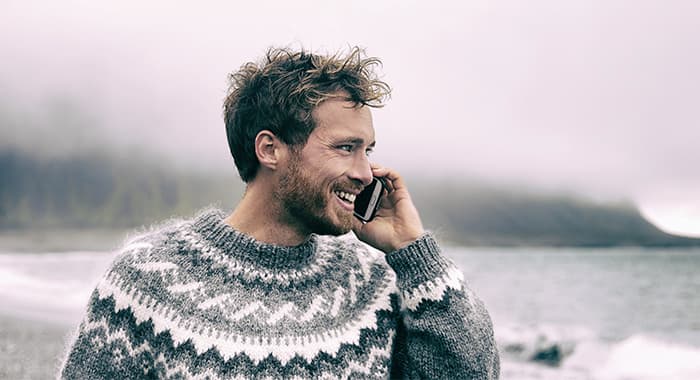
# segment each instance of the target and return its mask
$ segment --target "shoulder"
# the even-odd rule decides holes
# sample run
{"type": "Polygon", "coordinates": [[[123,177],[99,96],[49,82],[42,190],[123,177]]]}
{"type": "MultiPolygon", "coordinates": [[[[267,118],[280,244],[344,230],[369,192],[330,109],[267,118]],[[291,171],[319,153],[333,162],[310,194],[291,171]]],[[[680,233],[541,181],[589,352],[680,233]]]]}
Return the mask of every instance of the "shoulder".
{"type": "Polygon", "coordinates": [[[196,250],[197,242],[192,231],[192,220],[173,219],[141,231],[128,237],[123,244],[115,253],[115,257],[97,286],[98,297],[102,299],[112,297],[117,301],[129,299],[136,295],[140,296],[153,294],[157,294],[169,286],[169,279],[176,274],[181,263],[187,260],[190,255],[196,250]]]}
{"type": "Polygon", "coordinates": [[[392,283],[395,282],[395,274],[393,270],[387,263],[385,256],[383,252],[361,241],[351,232],[347,234],[339,236],[318,236],[318,250],[320,254],[329,257],[333,257],[338,263],[343,262],[347,269],[353,272],[361,273],[363,278],[367,278],[375,276],[382,277],[392,283]]]}
{"type": "Polygon", "coordinates": [[[136,263],[156,262],[182,250],[186,244],[186,237],[191,229],[191,220],[173,219],[141,231],[139,231],[127,237],[123,244],[115,253],[115,259],[109,269],[119,268],[120,266],[129,265],[136,263]]]}
{"type": "Polygon", "coordinates": [[[385,262],[384,257],[384,253],[372,247],[361,241],[351,232],[347,234],[338,236],[320,235],[317,238],[319,252],[331,252],[338,255],[349,256],[356,256],[365,260],[380,262],[385,262]]]}

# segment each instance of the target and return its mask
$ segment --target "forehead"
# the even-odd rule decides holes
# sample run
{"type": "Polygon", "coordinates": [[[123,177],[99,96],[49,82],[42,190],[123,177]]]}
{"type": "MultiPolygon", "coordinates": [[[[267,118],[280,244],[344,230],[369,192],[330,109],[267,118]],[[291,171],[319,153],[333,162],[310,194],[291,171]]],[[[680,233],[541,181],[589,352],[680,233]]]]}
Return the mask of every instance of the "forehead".
{"type": "Polygon", "coordinates": [[[371,112],[367,106],[355,107],[354,103],[339,99],[330,99],[323,102],[311,113],[316,123],[316,127],[311,135],[323,139],[341,139],[348,138],[361,139],[367,143],[374,143],[374,131],[371,112]]]}

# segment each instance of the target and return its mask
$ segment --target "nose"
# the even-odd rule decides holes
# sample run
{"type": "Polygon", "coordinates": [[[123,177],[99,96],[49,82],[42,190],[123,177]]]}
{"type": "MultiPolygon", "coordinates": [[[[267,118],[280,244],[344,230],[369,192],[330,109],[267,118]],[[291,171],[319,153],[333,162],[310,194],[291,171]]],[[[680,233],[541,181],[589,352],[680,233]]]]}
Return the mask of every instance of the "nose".
{"type": "Polygon", "coordinates": [[[360,154],[357,158],[353,160],[353,165],[351,169],[348,174],[351,179],[358,181],[364,186],[368,186],[372,182],[373,176],[368,157],[364,154],[360,154]]]}

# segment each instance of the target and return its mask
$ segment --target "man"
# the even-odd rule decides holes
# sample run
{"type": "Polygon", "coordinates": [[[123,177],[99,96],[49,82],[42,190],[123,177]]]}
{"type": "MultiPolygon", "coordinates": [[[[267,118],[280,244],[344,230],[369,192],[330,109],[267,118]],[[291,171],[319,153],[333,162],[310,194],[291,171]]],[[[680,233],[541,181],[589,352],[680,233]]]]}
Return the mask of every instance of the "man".
{"type": "Polygon", "coordinates": [[[174,222],[137,238],[127,244],[93,294],[86,315],[61,373],[66,378],[223,378],[414,378],[489,379],[499,377],[499,361],[490,320],[481,302],[463,284],[461,272],[442,255],[432,235],[426,233],[400,174],[368,161],[375,142],[370,107],[381,106],[390,89],[372,71],[379,60],[364,57],[362,51],[354,48],[347,56],[325,56],[272,48],[260,64],[248,63],[231,76],[231,89],[223,107],[230,150],[242,179],[247,183],[245,195],[228,217],[217,210],[207,210],[193,220],[174,222]],[[355,196],[376,177],[384,178],[387,188],[376,218],[363,225],[353,214],[355,196]]]}

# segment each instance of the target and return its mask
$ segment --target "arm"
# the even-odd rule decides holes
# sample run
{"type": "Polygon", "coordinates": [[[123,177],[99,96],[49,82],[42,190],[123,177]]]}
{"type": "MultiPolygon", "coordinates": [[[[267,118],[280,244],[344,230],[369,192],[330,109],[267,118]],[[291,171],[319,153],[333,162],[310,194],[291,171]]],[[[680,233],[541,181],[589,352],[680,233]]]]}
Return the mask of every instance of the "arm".
{"type": "Polygon", "coordinates": [[[87,313],[78,330],[62,366],[60,379],[126,379],[153,376],[153,369],[150,364],[153,360],[150,348],[147,342],[137,342],[138,333],[129,328],[131,324],[124,313],[115,313],[114,308],[114,302],[111,298],[105,299],[100,299],[97,289],[91,297],[87,313]]]}
{"type": "Polygon", "coordinates": [[[499,359],[490,318],[482,302],[464,285],[463,276],[457,267],[443,256],[432,235],[425,233],[420,218],[401,176],[390,169],[372,165],[373,174],[386,180],[389,193],[384,197],[376,218],[370,223],[356,226],[355,233],[363,241],[385,252],[387,261],[397,274],[397,284],[401,297],[401,316],[397,332],[396,346],[392,360],[392,378],[496,379],[499,375],[499,359]]]}
{"type": "Polygon", "coordinates": [[[127,267],[126,261],[128,257],[122,256],[117,258],[91,295],[85,315],[72,341],[61,368],[59,379],[118,379],[157,378],[158,370],[154,365],[154,359],[151,344],[152,332],[143,326],[138,327],[130,308],[118,301],[116,296],[110,292],[110,276],[116,272],[127,267]]]}
{"type": "Polygon", "coordinates": [[[482,302],[464,285],[462,273],[455,265],[442,256],[436,242],[430,234],[426,234],[406,247],[390,253],[386,257],[387,261],[397,274],[397,283],[401,297],[401,315],[392,367],[392,378],[496,379],[499,375],[499,358],[494,339],[491,320],[482,302]]]}

